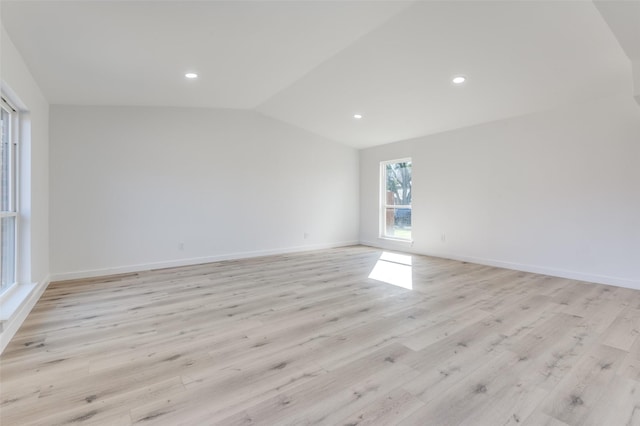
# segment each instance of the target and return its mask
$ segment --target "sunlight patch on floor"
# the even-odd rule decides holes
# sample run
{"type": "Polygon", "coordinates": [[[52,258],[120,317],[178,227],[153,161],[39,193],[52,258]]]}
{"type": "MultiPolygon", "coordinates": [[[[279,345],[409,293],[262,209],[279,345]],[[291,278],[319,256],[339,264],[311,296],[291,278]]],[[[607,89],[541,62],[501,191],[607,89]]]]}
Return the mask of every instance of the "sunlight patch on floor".
{"type": "Polygon", "coordinates": [[[412,288],[412,260],[411,256],[387,252],[383,252],[376,264],[369,275],[369,278],[396,286],[411,290],[412,288]]]}

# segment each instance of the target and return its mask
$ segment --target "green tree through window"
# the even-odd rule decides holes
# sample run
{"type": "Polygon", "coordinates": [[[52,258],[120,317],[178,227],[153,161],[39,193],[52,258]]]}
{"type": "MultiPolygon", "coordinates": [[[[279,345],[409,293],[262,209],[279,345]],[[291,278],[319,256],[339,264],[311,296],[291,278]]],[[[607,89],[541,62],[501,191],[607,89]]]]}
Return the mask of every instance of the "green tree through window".
{"type": "Polygon", "coordinates": [[[410,159],[403,160],[383,162],[381,169],[383,177],[381,220],[381,236],[389,238],[411,240],[412,210],[412,164],[410,159]]]}

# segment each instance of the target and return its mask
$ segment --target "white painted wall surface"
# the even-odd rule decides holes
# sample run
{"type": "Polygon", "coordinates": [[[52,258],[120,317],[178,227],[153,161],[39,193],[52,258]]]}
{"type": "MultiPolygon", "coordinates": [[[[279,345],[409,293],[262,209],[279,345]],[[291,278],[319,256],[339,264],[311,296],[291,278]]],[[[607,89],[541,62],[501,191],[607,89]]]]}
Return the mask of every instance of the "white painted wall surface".
{"type": "Polygon", "coordinates": [[[48,283],[49,277],[49,113],[49,105],[17,50],[3,27],[0,30],[0,79],[3,91],[9,96],[11,101],[22,111],[23,122],[20,152],[20,198],[19,202],[20,214],[20,237],[18,275],[18,283],[21,287],[12,289],[0,298],[0,320],[3,326],[0,336],[0,352],[2,351],[29,312],[48,283]]]}
{"type": "Polygon", "coordinates": [[[255,113],[235,110],[140,107],[101,107],[51,106],[51,189],[51,245],[53,278],[58,279],[96,275],[199,262],[348,244],[358,240],[358,154],[355,150],[255,113]]]}
{"type": "Polygon", "coordinates": [[[640,60],[632,61],[633,80],[634,88],[634,95],[637,103],[640,105],[640,60]]]}
{"type": "Polygon", "coordinates": [[[640,111],[630,97],[609,99],[491,123],[368,149],[360,151],[360,240],[366,244],[535,272],[631,287],[640,289],[640,111]],[[379,161],[412,156],[413,164],[413,245],[393,244],[378,238],[379,161]],[[446,241],[440,241],[444,232],[446,241]]]}

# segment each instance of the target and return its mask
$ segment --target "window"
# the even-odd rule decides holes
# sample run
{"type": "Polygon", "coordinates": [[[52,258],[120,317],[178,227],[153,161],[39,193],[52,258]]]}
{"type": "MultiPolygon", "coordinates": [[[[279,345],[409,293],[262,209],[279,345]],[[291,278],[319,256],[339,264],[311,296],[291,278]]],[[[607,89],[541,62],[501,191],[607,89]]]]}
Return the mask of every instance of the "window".
{"type": "Polygon", "coordinates": [[[412,166],[411,159],[403,159],[401,160],[387,161],[381,163],[381,212],[380,216],[381,230],[381,237],[404,240],[411,240],[412,218],[412,208],[411,204],[412,196],[412,166]]]}
{"type": "Polygon", "coordinates": [[[1,131],[0,158],[1,162],[0,167],[0,293],[16,282],[17,224],[18,220],[16,195],[17,191],[16,173],[17,161],[17,113],[3,98],[0,107],[1,131]]]}

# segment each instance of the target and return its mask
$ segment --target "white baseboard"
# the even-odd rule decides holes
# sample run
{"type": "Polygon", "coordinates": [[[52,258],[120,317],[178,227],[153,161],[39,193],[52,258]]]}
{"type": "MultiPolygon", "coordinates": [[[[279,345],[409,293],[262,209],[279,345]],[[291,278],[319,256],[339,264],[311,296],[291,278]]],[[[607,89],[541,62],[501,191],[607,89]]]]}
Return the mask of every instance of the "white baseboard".
{"type": "Polygon", "coordinates": [[[150,270],[186,266],[228,260],[233,260],[265,256],[300,252],[333,248],[354,245],[359,245],[358,241],[345,241],[347,242],[328,243],[293,247],[225,254],[201,257],[172,260],[99,269],[57,273],[51,274],[51,282],[58,281],[81,279],[146,271],[150,270]]]}
{"type": "Polygon", "coordinates": [[[430,253],[416,250],[407,243],[403,246],[391,243],[385,241],[381,242],[361,241],[360,244],[372,247],[392,250],[403,251],[416,254],[448,259],[478,264],[496,267],[540,274],[582,281],[640,290],[640,280],[635,280],[626,278],[585,273],[541,266],[537,265],[523,264],[498,260],[444,253],[430,253]]]}
{"type": "Polygon", "coordinates": [[[38,283],[28,284],[17,284],[14,289],[10,289],[11,293],[3,297],[1,303],[2,313],[0,319],[2,322],[2,330],[0,333],[0,354],[2,353],[31,311],[49,284],[51,280],[47,277],[38,283]]]}

